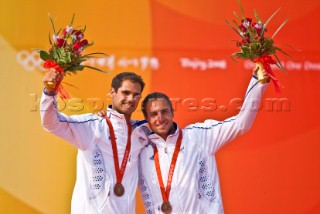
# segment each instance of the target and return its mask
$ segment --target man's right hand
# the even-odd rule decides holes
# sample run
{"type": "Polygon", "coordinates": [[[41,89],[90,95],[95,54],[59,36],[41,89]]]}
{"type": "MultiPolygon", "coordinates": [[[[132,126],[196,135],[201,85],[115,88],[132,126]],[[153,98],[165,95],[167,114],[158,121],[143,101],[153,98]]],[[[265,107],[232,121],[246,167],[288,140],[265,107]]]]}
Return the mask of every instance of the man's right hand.
{"type": "MultiPolygon", "coordinates": [[[[264,83],[266,83],[270,82],[270,77],[265,70],[263,70],[261,71],[263,75],[263,79],[265,80],[264,83]]],[[[260,68],[258,68],[260,67],[256,65],[254,69],[253,70],[253,75],[257,77],[257,74],[260,68]]]]}
{"type": "Polygon", "coordinates": [[[64,75],[60,72],[56,71],[56,70],[52,68],[50,69],[49,69],[47,73],[44,75],[43,80],[44,86],[45,84],[46,92],[49,94],[55,94],[56,92],[56,86],[55,84],[60,83],[63,79],[64,75]],[[53,85],[47,83],[56,83],[53,85]]]}

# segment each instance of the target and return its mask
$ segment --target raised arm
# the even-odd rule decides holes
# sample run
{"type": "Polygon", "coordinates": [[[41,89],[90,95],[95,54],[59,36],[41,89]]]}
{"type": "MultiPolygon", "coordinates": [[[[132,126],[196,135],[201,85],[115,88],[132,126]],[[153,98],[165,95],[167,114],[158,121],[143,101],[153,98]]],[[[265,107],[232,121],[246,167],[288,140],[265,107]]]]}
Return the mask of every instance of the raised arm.
{"type": "Polygon", "coordinates": [[[244,102],[238,115],[227,119],[221,122],[221,125],[217,126],[217,130],[215,130],[213,134],[214,140],[214,146],[211,150],[213,154],[215,152],[219,149],[226,143],[232,140],[239,135],[243,134],[251,128],[257,113],[259,109],[260,102],[263,94],[268,84],[263,84],[259,83],[257,79],[254,76],[251,80],[244,99],[244,102]]]}
{"type": "Polygon", "coordinates": [[[193,135],[199,139],[199,145],[206,153],[213,154],[219,150],[223,145],[232,140],[236,137],[244,133],[250,129],[252,125],[260,105],[261,98],[268,84],[268,83],[261,84],[254,75],[250,82],[247,90],[245,96],[243,104],[240,111],[238,115],[229,118],[223,121],[207,120],[203,123],[199,123],[188,126],[186,129],[187,132],[193,132],[193,135]]]}
{"type": "Polygon", "coordinates": [[[48,86],[47,82],[52,80],[57,81],[62,80],[63,77],[59,76],[59,74],[55,74],[54,75],[55,71],[49,71],[44,77],[43,82],[44,80],[45,87],[40,103],[40,109],[41,121],[43,126],[45,130],[58,136],[62,138],[78,148],[82,150],[86,150],[90,145],[93,141],[96,134],[97,126],[103,119],[96,116],[92,114],[87,114],[71,116],[68,116],[62,113],[59,113],[57,109],[56,97],[56,93],[54,89],[48,86]]]}

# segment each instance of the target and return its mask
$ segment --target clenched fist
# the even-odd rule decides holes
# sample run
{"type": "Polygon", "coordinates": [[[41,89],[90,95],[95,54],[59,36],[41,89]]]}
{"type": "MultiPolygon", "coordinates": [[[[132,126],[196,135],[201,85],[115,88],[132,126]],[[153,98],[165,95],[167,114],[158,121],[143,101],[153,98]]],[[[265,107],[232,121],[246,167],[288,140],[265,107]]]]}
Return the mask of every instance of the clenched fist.
{"type": "Polygon", "coordinates": [[[63,73],[59,72],[52,68],[51,67],[45,75],[44,74],[43,80],[44,86],[45,84],[46,91],[48,94],[52,94],[56,93],[56,84],[58,84],[62,81],[64,76],[63,73]]]}
{"type": "Polygon", "coordinates": [[[262,82],[266,83],[270,82],[270,77],[264,69],[260,71],[259,71],[260,67],[256,65],[256,66],[253,70],[253,75],[257,77],[258,75],[258,71],[261,72],[263,76],[263,80],[265,80],[262,82]]]}

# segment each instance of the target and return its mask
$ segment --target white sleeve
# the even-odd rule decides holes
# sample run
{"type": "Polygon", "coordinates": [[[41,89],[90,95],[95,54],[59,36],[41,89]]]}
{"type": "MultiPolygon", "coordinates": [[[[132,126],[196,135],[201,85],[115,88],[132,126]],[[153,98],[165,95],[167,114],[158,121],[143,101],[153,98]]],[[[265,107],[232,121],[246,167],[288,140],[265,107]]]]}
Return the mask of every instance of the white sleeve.
{"type": "Polygon", "coordinates": [[[57,104],[54,96],[48,95],[44,92],[41,99],[40,104],[40,109],[41,121],[42,125],[45,130],[58,136],[62,138],[78,148],[82,150],[86,150],[94,141],[97,129],[97,125],[104,119],[99,117],[92,114],[88,114],[69,116],[58,112],[57,108],[57,104]]]}
{"type": "Polygon", "coordinates": [[[207,120],[203,123],[199,123],[191,125],[186,127],[186,131],[190,132],[191,135],[195,135],[199,141],[200,146],[205,152],[209,152],[209,154],[213,154],[219,150],[223,145],[249,130],[251,127],[255,118],[256,114],[259,109],[261,98],[268,84],[260,84],[254,76],[251,80],[245,96],[243,104],[240,111],[238,115],[229,118],[223,121],[207,120]]]}

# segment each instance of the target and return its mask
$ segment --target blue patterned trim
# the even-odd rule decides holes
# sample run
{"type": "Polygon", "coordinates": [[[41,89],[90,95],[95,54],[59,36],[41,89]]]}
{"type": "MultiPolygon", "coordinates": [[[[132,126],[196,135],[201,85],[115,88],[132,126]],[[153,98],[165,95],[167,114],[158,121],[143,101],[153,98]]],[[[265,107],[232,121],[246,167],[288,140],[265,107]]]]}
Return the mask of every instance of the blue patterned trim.
{"type": "Polygon", "coordinates": [[[45,89],[44,87],[43,92],[45,95],[53,97],[57,95],[57,93],[51,94],[47,93],[46,88],[45,89]]]}
{"type": "Polygon", "coordinates": [[[235,118],[231,118],[233,119],[222,121],[223,122],[219,122],[210,126],[206,127],[201,127],[195,126],[184,128],[187,129],[191,129],[195,128],[202,129],[210,129],[216,126],[221,125],[226,122],[231,122],[237,119],[235,118]]]}
{"type": "Polygon", "coordinates": [[[139,122],[139,120],[132,125],[137,127],[147,123],[147,121],[145,120],[140,120],[139,122]]]}
{"type": "Polygon", "coordinates": [[[59,121],[61,122],[72,123],[80,124],[94,121],[99,120],[98,118],[96,119],[91,119],[83,121],[73,121],[61,120],[59,117],[59,121]]]}

